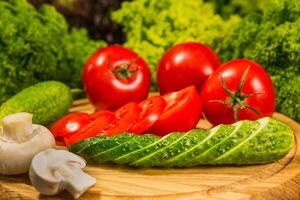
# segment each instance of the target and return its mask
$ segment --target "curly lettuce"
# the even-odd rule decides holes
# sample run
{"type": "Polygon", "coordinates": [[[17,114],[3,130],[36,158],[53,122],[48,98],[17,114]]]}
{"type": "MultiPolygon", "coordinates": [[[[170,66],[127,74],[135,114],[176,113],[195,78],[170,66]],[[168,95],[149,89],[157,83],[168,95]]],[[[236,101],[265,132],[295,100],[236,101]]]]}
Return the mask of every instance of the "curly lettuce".
{"type": "Polygon", "coordinates": [[[104,42],[98,42],[90,40],[85,30],[73,29],[70,30],[63,16],[58,13],[55,8],[49,5],[45,5],[37,10],[33,7],[25,0],[20,0],[16,1],[12,0],[0,0],[0,93],[0,104],[21,90],[40,81],[51,80],[55,80],[63,82],[73,88],[77,88],[82,86],[81,79],[81,73],[83,64],[87,57],[98,48],[104,45],[104,42]]]}
{"type": "Polygon", "coordinates": [[[231,27],[239,21],[239,17],[235,16],[230,17],[230,19],[225,20],[220,16],[215,13],[213,5],[210,3],[205,3],[201,0],[150,0],[134,0],[130,2],[123,2],[121,9],[112,13],[113,20],[122,25],[127,35],[127,40],[124,45],[135,51],[149,63],[152,71],[153,89],[155,89],[156,81],[156,67],[161,57],[165,52],[169,48],[175,44],[188,41],[197,41],[207,45],[213,48],[221,41],[231,27]]]}

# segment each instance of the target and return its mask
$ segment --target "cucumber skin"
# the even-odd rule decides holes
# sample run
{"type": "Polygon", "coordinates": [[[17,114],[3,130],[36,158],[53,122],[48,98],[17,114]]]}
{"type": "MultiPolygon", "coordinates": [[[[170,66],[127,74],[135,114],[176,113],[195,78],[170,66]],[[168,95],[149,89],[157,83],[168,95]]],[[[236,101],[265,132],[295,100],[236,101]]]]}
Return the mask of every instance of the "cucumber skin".
{"type": "Polygon", "coordinates": [[[46,126],[57,120],[61,117],[66,114],[71,106],[73,101],[71,92],[68,86],[60,82],[54,81],[44,81],[46,82],[41,82],[27,88],[21,91],[2,104],[0,108],[0,123],[2,123],[2,120],[5,116],[19,112],[27,112],[33,114],[33,123],[38,124],[46,126]]]}
{"type": "MultiPolygon", "coordinates": [[[[112,158],[104,161],[114,162],[113,163],[138,167],[185,167],[203,165],[246,165],[263,164],[273,162],[285,156],[292,148],[295,142],[294,134],[290,128],[285,123],[267,117],[253,122],[245,120],[242,125],[237,128],[237,131],[242,131],[239,133],[230,135],[234,126],[230,125],[221,125],[221,129],[216,130],[223,130],[222,133],[215,132],[215,134],[210,137],[210,133],[204,137],[196,139],[202,148],[196,150],[192,148],[198,145],[193,145],[181,153],[172,155],[171,158],[169,154],[165,161],[161,155],[167,152],[168,149],[176,150],[177,145],[181,146],[181,142],[188,137],[187,133],[172,133],[158,140],[154,140],[153,143],[141,145],[133,151],[126,154],[123,151],[120,156],[115,154],[112,158]],[[251,130],[243,130],[244,125],[251,126],[251,130]],[[205,156],[198,160],[197,156],[204,152],[205,156]],[[193,158],[196,158],[197,163],[193,163],[193,158]],[[226,144],[231,147],[227,149],[226,144]],[[195,156],[190,157],[193,154],[198,154],[195,156]],[[184,138],[181,134],[185,134],[184,138]],[[201,152],[195,152],[199,150],[201,152]],[[210,152],[209,154],[205,152],[210,152]]],[[[114,147],[123,146],[129,140],[125,140],[114,147]]],[[[133,135],[129,138],[127,134],[128,139],[132,139],[135,137],[143,138],[143,135],[139,136],[133,135]]],[[[90,151],[95,156],[101,152],[90,151]]]]}

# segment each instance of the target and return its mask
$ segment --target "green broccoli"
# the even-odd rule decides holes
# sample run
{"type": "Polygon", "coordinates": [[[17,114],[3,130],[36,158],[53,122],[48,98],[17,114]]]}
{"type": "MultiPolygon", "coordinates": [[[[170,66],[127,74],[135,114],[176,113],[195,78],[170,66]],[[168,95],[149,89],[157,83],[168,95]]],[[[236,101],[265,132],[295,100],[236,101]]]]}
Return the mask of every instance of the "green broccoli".
{"type": "Polygon", "coordinates": [[[262,65],[272,77],[275,87],[277,95],[276,103],[277,107],[276,110],[285,114],[300,122],[300,103],[299,99],[300,93],[300,22],[300,0],[271,0],[262,14],[252,14],[243,19],[237,26],[232,29],[222,43],[219,44],[219,55],[222,57],[223,61],[228,61],[232,59],[244,57],[256,61],[262,65]]]}
{"type": "Polygon", "coordinates": [[[213,48],[226,34],[228,29],[239,21],[239,17],[235,16],[232,17],[226,21],[214,13],[214,6],[210,3],[205,3],[201,0],[144,0],[132,0],[134,1],[122,3],[122,8],[112,13],[112,18],[118,23],[122,24],[127,35],[127,39],[125,46],[131,48],[135,51],[149,63],[152,71],[153,89],[155,88],[156,78],[156,67],[161,57],[165,52],[169,48],[175,44],[188,41],[197,41],[210,46],[213,48]]]}
{"type": "Polygon", "coordinates": [[[0,0],[0,93],[0,104],[21,90],[40,81],[51,80],[55,80],[63,82],[73,88],[81,88],[81,73],[83,64],[86,58],[98,48],[105,44],[102,42],[96,42],[89,39],[86,30],[74,29],[70,30],[63,16],[58,13],[55,8],[49,5],[45,5],[37,10],[33,7],[25,0],[20,0],[16,1],[12,0],[0,0]]]}

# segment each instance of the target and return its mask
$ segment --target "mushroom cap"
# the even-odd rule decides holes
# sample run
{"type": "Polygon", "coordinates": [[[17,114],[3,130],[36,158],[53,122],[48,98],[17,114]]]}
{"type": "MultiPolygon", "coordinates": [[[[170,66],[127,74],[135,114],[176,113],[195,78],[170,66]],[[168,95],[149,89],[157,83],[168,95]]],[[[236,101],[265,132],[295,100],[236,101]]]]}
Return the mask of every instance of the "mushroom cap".
{"type": "Polygon", "coordinates": [[[47,128],[40,125],[32,124],[33,132],[32,137],[28,138],[28,140],[21,142],[17,142],[2,140],[0,135],[0,174],[13,175],[25,173],[29,171],[31,161],[35,155],[39,152],[52,147],[55,146],[55,141],[53,136],[51,132],[47,128]]]}
{"type": "Polygon", "coordinates": [[[58,182],[60,181],[60,177],[55,175],[56,174],[52,172],[56,169],[62,164],[66,164],[67,163],[73,165],[74,167],[83,168],[86,166],[86,161],[82,158],[78,156],[77,155],[65,150],[57,150],[50,148],[37,154],[33,159],[31,163],[31,165],[32,169],[36,171],[42,179],[49,180],[52,182],[58,182]]]}

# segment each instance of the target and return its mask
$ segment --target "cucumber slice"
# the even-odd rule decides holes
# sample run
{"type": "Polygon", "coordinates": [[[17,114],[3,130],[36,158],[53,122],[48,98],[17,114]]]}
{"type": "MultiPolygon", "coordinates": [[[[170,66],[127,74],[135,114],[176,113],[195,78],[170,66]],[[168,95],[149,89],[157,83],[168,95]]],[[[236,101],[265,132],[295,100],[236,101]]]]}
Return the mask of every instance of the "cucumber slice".
{"type": "Polygon", "coordinates": [[[241,165],[260,164],[269,163],[277,160],[287,154],[289,150],[293,147],[295,141],[293,133],[291,129],[283,123],[279,121],[275,120],[271,118],[263,118],[258,120],[260,127],[249,137],[214,161],[217,164],[232,164],[241,165]]]}
{"type": "Polygon", "coordinates": [[[134,137],[134,135],[129,133],[123,133],[125,134],[121,134],[114,136],[111,137],[105,136],[106,139],[100,141],[92,145],[91,145],[83,150],[82,150],[80,154],[88,160],[95,155],[107,150],[115,147],[129,140],[134,137]]]}
{"type": "Polygon", "coordinates": [[[165,161],[170,159],[175,156],[185,151],[194,146],[199,142],[205,138],[208,134],[209,133],[204,130],[200,129],[194,129],[183,135],[184,136],[177,139],[177,140],[168,146],[165,147],[160,150],[155,152],[151,155],[150,155],[144,160],[142,165],[144,165],[156,167],[169,167],[165,165],[165,161]]]}
{"type": "Polygon", "coordinates": [[[124,165],[125,164],[136,166],[132,163],[142,158],[163,147],[168,145],[179,137],[182,136],[182,133],[171,133],[150,144],[141,149],[137,150],[125,155],[118,158],[114,160],[115,163],[124,165]]]}
{"type": "Polygon", "coordinates": [[[213,165],[215,159],[231,149],[236,146],[251,135],[253,132],[259,128],[259,123],[255,121],[250,121],[246,120],[244,121],[240,121],[232,125],[236,128],[229,135],[221,141],[198,156],[191,160],[186,163],[187,166],[208,165],[213,165]]]}
{"type": "Polygon", "coordinates": [[[109,161],[112,161],[117,158],[125,154],[127,154],[138,149],[140,149],[154,142],[156,138],[158,138],[159,137],[153,135],[147,134],[149,135],[145,135],[141,136],[137,135],[125,142],[119,145],[95,155],[96,156],[91,157],[91,159],[95,162],[99,164],[109,161]]]}
{"type": "Polygon", "coordinates": [[[186,163],[199,155],[205,151],[221,141],[229,135],[233,131],[235,127],[234,126],[226,125],[219,125],[210,130],[210,131],[209,135],[195,146],[184,152],[174,157],[167,162],[166,161],[166,166],[175,167],[187,167],[186,163]]]}
{"type": "MultiPolygon", "coordinates": [[[[176,139],[169,143],[169,145],[163,147],[156,151],[155,151],[152,153],[134,162],[133,164],[137,166],[145,166],[149,167],[154,166],[153,163],[154,165],[153,161],[154,161],[153,157],[159,153],[165,150],[165,148],[167,148],[174,145],[180,141],[180,140],[186,136],[186,133],[179,133],[179,137],[176,138],[176,139]]],[[[170,156],[172,154],[171,152],[170,156]]],[[[174,151],[173,153],[175,153],[174,151]]]]}
{"type": "Polygon", "coordinates": [[[87,148],[99,142],[100,141],[104,140],[108,137],[104,136],[95,136],[97,137],[88,138],[84,140],[82,140],[72,145],[71,146],[69,149],[70,152],[80,155],[81,151],[82,151],[87,148]]]}

